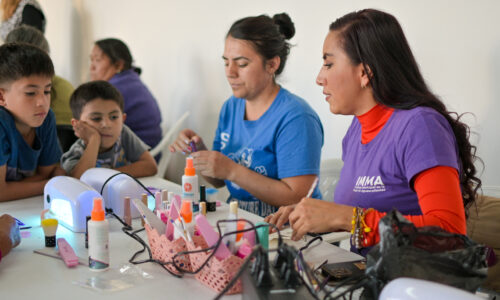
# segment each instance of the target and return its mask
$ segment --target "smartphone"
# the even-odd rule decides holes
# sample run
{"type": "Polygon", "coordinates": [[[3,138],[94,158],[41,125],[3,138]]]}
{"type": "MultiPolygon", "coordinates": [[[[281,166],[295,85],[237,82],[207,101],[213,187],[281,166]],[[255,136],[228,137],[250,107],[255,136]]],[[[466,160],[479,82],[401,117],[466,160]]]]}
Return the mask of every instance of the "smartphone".
{"type": "Polygon", "coordinates": [[[326,264],[321,268],[322,274],[325,277],[330,276],[330,281],[338,281],[352,276],[356,276],[363,275],[366,268],[366,260],[360,260],[360,261],[337,263],[326,264]]]}

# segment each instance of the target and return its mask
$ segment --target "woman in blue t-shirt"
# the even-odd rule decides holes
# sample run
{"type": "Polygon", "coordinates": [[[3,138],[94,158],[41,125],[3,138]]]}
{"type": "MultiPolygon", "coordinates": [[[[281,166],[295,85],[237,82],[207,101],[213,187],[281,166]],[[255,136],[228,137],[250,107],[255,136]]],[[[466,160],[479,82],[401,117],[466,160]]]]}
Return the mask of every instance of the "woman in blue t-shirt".
{"type": "MultiPolygon", "coordinates": [[[[216,187],[227,186],[230,193],[230,201],[237,200],[240,208],[262,216],[266,216],[276,211],[278,207],[296,203],[305,195],[319,173],[320,158],[323,141],[323,128],[317,115],[305,101],[277,84],[275,78],[283,71],[290,47],[286,40],[292,38],[295,32],[294,25],[287,14],[281,13],[271,18],[264,15],[240,19],[232,25],[226,37],[223,57],[227,79],[234,94],[222,105],[212,151],[208,151],[201,137],[189,129],[183,130],[170,148],[171,152],[180,151],[187,153],[193,151],[188,144],[193,141],[199,151],[192,153],[195,168],[208,182],[216,187]]],[[[318,198],[322,197],[317,187],[312,195],[318,198]]]]}

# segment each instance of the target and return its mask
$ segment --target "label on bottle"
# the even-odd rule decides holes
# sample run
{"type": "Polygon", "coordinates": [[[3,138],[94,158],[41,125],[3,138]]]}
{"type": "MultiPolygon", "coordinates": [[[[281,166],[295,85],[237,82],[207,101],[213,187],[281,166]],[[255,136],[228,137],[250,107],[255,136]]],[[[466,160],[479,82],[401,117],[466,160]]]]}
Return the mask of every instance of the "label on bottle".
{"type": "Polygon", "coordinates": [[[199,201],[199,197],[198,195],[199,193],[198,188],[199,190],[198,183],[198,178],[195,174],[195,176],[188,176],[184,175],[182,178],[182,198],[184,199],[188,199],[192,201],[197,202],[199,201]]]}
{"type": "Polygon", "coordinates": [[[93,221],[89,221],[88,226],[88,233],[89,255],[89,268],[92,270],[99,271],[107,269],[109,266],[109,238],[108,225],[107,220],[98,222],[93,221]]]}

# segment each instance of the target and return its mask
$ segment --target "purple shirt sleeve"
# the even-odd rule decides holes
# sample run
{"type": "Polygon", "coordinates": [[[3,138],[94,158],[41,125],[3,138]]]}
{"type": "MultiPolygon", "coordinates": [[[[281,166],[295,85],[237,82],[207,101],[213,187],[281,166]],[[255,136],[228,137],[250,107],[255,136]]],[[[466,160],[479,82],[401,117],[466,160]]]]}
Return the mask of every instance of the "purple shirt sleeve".
{"type": "Polygon", "coordinates": [[[409,183],[421,172],[436,166],[448,166],[459,170],[458,161],[458,152],[454,134],[447,120],[437,112],[433,113],[419,113],[414,115],[402,132],[396,154],[403,170],[409,183]]]}

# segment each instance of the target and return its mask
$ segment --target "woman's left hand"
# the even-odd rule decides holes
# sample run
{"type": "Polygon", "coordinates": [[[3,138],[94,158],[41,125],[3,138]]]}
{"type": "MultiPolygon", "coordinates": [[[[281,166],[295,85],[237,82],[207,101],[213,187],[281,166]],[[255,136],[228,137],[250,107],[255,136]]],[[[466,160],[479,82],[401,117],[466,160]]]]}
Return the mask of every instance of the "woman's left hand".
{"type": "Polygon", "coordinates": [[[289,217],[290,224],[293,230],[292,239],[296,241],[302,238],[306,233],[311,232],[319,233],[343,230],[347,231],[350,230],[352,215],[352,207],[336,204],[335,203],[311,198],[303,198],[297,205],[289,217]]]}
{"type": "Polygon", "coordinates": [[[193,158],[193,162],[195,169],[199,172],[204,176],[215,178],[223,180],[232,180],[233,173],[237,166],[240,166],[223,154],[217,151],[198,151],[191,154],[193,158]]]}

